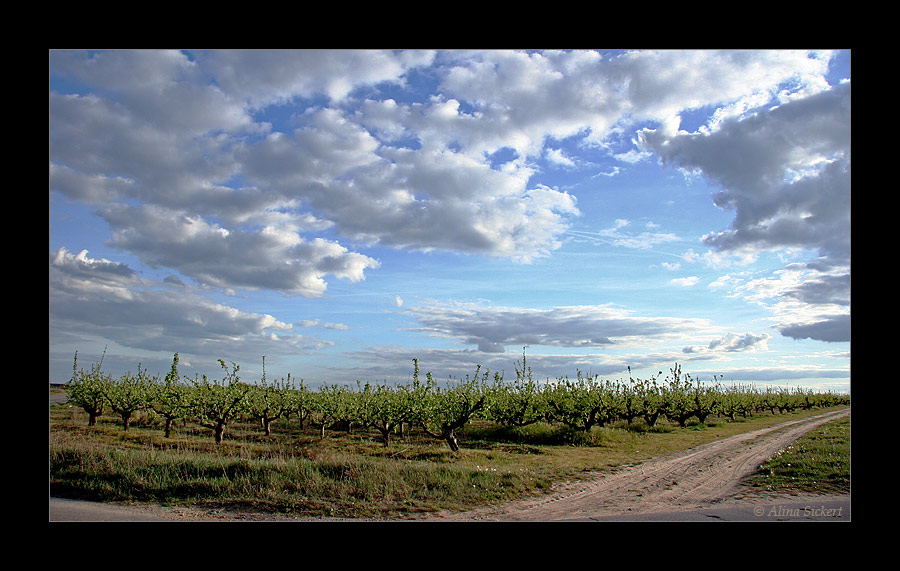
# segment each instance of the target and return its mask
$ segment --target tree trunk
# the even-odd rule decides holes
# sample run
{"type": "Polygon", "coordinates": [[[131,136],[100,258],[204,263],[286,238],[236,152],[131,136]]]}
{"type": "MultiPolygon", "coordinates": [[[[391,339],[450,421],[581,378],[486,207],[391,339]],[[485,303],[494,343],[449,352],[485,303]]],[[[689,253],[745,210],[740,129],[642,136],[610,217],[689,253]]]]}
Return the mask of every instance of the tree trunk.
{"type": "Polygon", "coordinates": [[[225,430],[225,424],[221,422],[216,424],[214,429],[215,443],[218,445],[222,443],[225,430]]]}
{"type": "Polygon", "coordinates": [[[459,451],[459,446],[457,437],[453,431],[448,431],[450,432],[445,433],[444,437],[449,446],[453,452],[459,451]]]}
{"type": "Polygon", "coordinates": [[[89,412],[89,417],[88,426],[91,427],[95,426],[97,421],[97,413],[91,412],[90,414],[89,412]]]}
{"type": "Polygon", "coordinates": [[[165,438],[170,438],[171,431],[171,427],[173,419],[169,417],[166,417],[165,428],[165,438]]]}

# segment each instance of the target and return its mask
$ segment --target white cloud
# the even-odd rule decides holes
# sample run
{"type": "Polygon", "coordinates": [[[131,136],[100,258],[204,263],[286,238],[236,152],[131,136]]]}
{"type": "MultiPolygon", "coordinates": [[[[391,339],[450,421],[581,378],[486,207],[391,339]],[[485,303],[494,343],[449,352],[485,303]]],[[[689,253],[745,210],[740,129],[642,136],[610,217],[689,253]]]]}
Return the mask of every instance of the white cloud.
{"type": "Polygon", "coordinates": [[[311,297],[322,296],[326,288],[325,276],[330,275],[355,282],[364,279],[364,270],[380,265],[377,261],[364,255],[351,252],[339,244],[319,238],[307,241],[293,231],[272,227],[248,230],[238,228],[230,230],[196,216],[153,206],[128,207],[123,205],[113,205],[103,210],[103,217],[114,229],[112,245],[133,252],[151,265],[169,267],[202,283],[225,288],[264,288],[311,297]]]}
{"type": "Polygon", "coordinates": [[[401,82],[404,74],[412,68],[430,63],[433,56],[432,52],[405,52],[398,54],[382,50],[217,50],[195,54],[200,65],[212,75],[223,90],[240,101],[245,101],[253,108],[285,103],[295,98],[310,98],[323,93],[333,101],[342,100],[358,87],[371,86],[381,82],[401,82]]]}
{"type": "MultiPolygon", "coordinates": [[[[91,95],[51,95],[51,187],[74,199],[107,203],[125,201],[181,211],[194,220],[211,220],[234,236],[219,252],[234,255],[239,241],[254,249],[264,238],[247,229],[274,215],[318,222],[302,228],[308,233],[327,227],[336,234],[325,239],[331,249],[345,239],[403,249],[460,251],[529,262],[556,250],[572,216],[579,214],[574,197],[564,191],[527,187],[533,171],[527,159],[542,155],[549,140],[577,137],[595,145],[633,121],[649,119],[673,125],[682,110],[776,93],[775,88],[789,78],[802,89],[815,89],[827,57],[798,51],[727,52],[701,51],[628,52],[611,56],[591,51],[529,53],[501,51],[401,52],[366,50],[265,50],[192,52],[122,50],[90,54],[66,51],[51,52],[51,71],[103,89],[91,95]],[[365,99],[376,85],[405,85],[410,71],[431,64],[439,85],[435,96],[411,102],[365,99]],[[273,131],[273,124],[255,119],[258,110],[325,95],[327,103],[296,114],[294,132],[273,131]],[[487,158],[502,148],[511,148],[518,157],[495,170],[487,158]],[[248,184],[236,187],[234,176],[248,184]]],[[[194,278],[220,283],[316,293],[326,286],[321,275],[289,274],[283,267],[255,267],[255,274],[226,269],[221,278],[199,268],[194,278]]],[[[635,236],[611,235],[620,246],[643,248],[674,239],[671,234],[645,233],[635,236]]],[[[346,264],[341,271],[357,280],[361,269],[376,267],[369,258],[339,252],[346,264]]],[[[130,235],[119,246],[146,246],[148,241],[135,236],[137,225],[117,224],[130,235]]],[[[141,251],[157,264],[165,257],[152,248],[141,251]]],[[[567,163],[570,159],[548,146],[549,157],[567,163]]],[[[227,258],[209,258],[209,264],[229,268],[227,258]]],[[[302,266],[319,265],[315,252],[302,266]]],[[[639,158],[626,152],[622,160],[639,158]]]]}
{"type": "Polygon", "coordinates": [[[346,324],[340,323],[332,323],[322,322],[318,319],[312,319],[310,320],[302,320],[296,323],[297,326],[306,328],[311,327],[319,327],[334,330],[347,330],[350,328],[346,324]]]}
{"type": "Polygon", "coordinates": [[[760,334],[749,332],[744,334],[740,334],[733,332],[729,332],[722,337],[714,339],[705,347],[688,347],[684,349],[684,353],[701,353],[706,352],[721,353],[745,352],[750,351],[766,351],[768,347],[767,343],[773,336],[765,332],[760,334]]]}
{"type": "Polygon", "coordinates": [[[618,153],[613,156],[620,161],[631,164],[635,164],[653,157],[653,153],[646,151],[641,151],[637,149],[631,149],[622,153],[618,153]]]}
{"type": "Polygon", "coordinates": [[[598,235],[610,239],[614,245],[623,247],[641,249],[648,249],[658,244],[676,241],[678,240],[677,235],[670,233],[645,231],[637,234],[629,233],[625,230],[630,224],[630,220],[617,219],[612,227],[598,232],[598,235]]]}
{"type": "MultiPolygon", "coordinates": [[[[547,163],[578,169],[592,163],[579,151],[603,152],[623,163],[636,164],[656,154],[670,165],[703,175],[721,187],[713,201],[736,214],[731,228],[710,228],[704,242],[712,251],[686,254],[682,262],[722,267],[750,263],[763,251],[790,248],[818,250],[821,257],[798,274],[710,284],[771,309],[776,329],[795,338],[843,338],[828,327],[845,324],[849,314],[849,83],[830,90],[824,82],[829,54],[803,51],[644,51],[609,54],[585,50],[534,52],[490,51],[263,50],[194,52],[113,50],[102,52],[51,51],[51,78],[65,77],[69,93],[51,92],[49,100],[50,188],[68,201],[94,205],[110,230],[105,243],[171,275],[160,283],[145,282],[127,265],[60,250],[51,255],[52,331],[84,332],[122,338],[125,345],[146,348],[182,343],[194,350],[231,349],[252,353],[265,339],[282,347],[325,347],[327,343],[293,334],[280,319],[210,302],[189,284],[233,290],[269,289],[289,295],[324,297],[331,279],[359,283],[382,265],[369,252],[383,249],[456,252],[528,263],[553,254],[581,211],[572,187],[535,177],[547,163]],[[696,110],[712,112],[712,120],[694,133],[683,132],[681,117],[696,110]],[[146,329],[100,322],[114,306],[128,325],[147,319],[146,329]],[[635,129],[649,125],[633,148],[627,148],[635,129]]],[[[556,347],[603,347],[710,329],[708,322],[643,318],[599,305],[543,311],[511,308],[468,308],[471,324],[451,310],[412,310],[426,332],[493,351],[528,342],[556,347]]],[[[644,249],[678,240],[677,235],[623,220],[599,231],[572,233],[625,248],[644,249]]],[[[595,176],[628,175],[628,167],[609,166],[595,176]]]]}
{"type": "Polygon", "coordinates": [[[548,149],[546,152],[546,159],[553,164],[563,167],[575,167],[575,162],[564,154],[561,149],[548,149]]]}
{"type": "Polygon", "coordinates": [[[849,267],[829,264],[827,260],[802,264],[793,264],[782,270],[774,272],[772,276],[747,280],[732,279],[728,280],[720,279],[718,284],[728,288],[731,296],[745,299],[771,310],[775,328],[784,336],[799,339],[812,339],[831,342],[850,341],[850,278],[849,267]]]}
{"type": "Polygon", "coordinates": [[[670,284],[682,287],[690,287],[695,285],[699,282],[700,278],[696,276],[688,276],[686,277],[678,278],[674,278],[669,281],[670,284]]]}

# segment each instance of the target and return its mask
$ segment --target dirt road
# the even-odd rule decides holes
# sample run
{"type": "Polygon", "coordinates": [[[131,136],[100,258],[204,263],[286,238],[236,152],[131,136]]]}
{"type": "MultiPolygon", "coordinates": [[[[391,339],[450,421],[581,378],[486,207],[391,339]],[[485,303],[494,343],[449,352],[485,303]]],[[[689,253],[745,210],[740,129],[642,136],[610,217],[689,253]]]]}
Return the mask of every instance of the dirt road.
{"type": "Polygon", "coordinates": [[[824,498],[815,496],[781,497],[741,494],[739,483],[759,465],[806,432],[824,423],[849,414],[849,408],[790,422],[712,442],[669,456],[656,459],[603,476],[593,481],[566,485],[549,497],[512,503],[499,508],[490,508],[445,516],[440,519],[455,521],[578,521],[611,519],[630,520],[652,519],[659,520],[679,520],[704,519],[718,512],[728,515],[721,519],[788,519],[793,516],[849,519],[849,496],[824,498]]]}
{"type": "MultiPolygon", "coordinates": [[[[805,520],[850,521],[850,496],[776,496],[764,494],[750,494],[740,489],[740,481],[759,465],[806,432],[828,421],[851,414],[849,408],[738,435],[600,476],[596,480],[562,485],[550,496],[456,514],[438,514],[425,521],[509,521],[532,522],[561,521],[688,521],[706,520],[743,521],[805,520]]],[[[50,521],[244,521],[258,519],[249,514],[209,513],[183,508],[144,507],[130,508],[83,502],[74,504],[50,499],[50,521]]],[[[268,516],[267,521],[311,521],[306,518],[284,518],[268,516]]]]}

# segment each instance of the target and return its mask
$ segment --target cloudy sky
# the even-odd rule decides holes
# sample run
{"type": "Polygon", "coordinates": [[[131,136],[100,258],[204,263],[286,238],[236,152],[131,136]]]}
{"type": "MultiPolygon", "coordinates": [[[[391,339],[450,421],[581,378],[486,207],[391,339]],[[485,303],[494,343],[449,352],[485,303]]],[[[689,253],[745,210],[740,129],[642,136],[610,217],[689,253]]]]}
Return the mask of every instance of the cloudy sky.
{"type": "Polygon", "coordinates": [[[182,374],[222,377],[217,358],[240,365],[243,380],[258,380],[264,355],[268,377],[302,378],[306,384],[410,380],[413,358],[439,379],[469,375],[477,363],[511,378],[524,350],[537,378],[575,377],[578,370],[613,380],[665,372],[676,363],[703,380],[850,390],[850,53],[846,51],[264,51],[113,51],[51,51],[49,55],[49,356],[51,381],[68,381],[75,352],[84,369],[104,356],[103,369],[116,375],[142,367],[164,375],[177,351],[182,374]]]}

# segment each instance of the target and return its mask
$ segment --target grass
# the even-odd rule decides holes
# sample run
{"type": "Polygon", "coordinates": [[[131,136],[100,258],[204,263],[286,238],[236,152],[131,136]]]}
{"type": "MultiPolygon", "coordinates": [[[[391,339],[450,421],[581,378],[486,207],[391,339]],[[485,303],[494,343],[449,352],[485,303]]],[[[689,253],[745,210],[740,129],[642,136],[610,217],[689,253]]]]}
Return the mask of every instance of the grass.
{"type": "Polygon", "coordinates": [[[582,478],[743,432],[822,412],[818,410],[772,415],[768,413],[734,422],[717,419],[702,425],[694,423],[682,428],[663,422],[651,430],[640,420],[629,426],[623,422],[581,433],[544,424],[518,429],[503,429],[486,422],[473,422],[459,433],[463,449],[453,454],[445,443],[416,432],[394,439],[389,447],[382,446],[375,431],[331,431],[321,440],[317,428],[300,428],[295,422],[274,424],[272,436],[266,437],[255,422],[239,422],[230,426],[224,442],[217,447],[209,431],[191,423],[179,423],[170,438],[164,438],[161,423],[145,415],[138,417],[126,433],[116,416],[103,416],[89,429],[83,411],[63,405],[50,406],[50,485],[51,495],[123,503],[157,503],[167,505],[220,506],[264,512],[311,516],[410,518],[433,511],[465,509],[547,491],[555,480],[582,478]]]}
{"type": "Polygon", "coordinates": [[[850,493],[850,418],[843,418],[825,424],[819,428],[811,431],[771,458],[758,469],[756,473],[745,481],[746,486],[775,492],[846,493],[850,493]]]}

